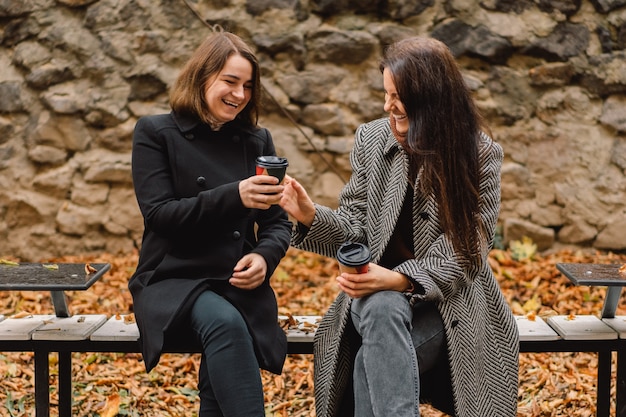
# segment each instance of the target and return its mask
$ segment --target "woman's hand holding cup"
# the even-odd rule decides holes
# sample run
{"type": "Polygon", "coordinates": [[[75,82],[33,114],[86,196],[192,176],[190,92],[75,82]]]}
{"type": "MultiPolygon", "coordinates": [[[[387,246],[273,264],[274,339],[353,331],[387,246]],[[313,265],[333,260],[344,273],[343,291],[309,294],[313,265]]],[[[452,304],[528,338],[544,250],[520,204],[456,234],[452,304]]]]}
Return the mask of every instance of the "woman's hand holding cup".
{"type": "Polygon", "coordinates": [[[278,178],[270,175],[255,175],[243,180],[239,184],[239,192],[243,205],[248,208],[259,209],[267,209],[281,201],[282,195],[284,190],[284,186],[280,184],[278,178]]]}
{"type": "Polygon", "coordinates": [[[286,158],[273,155],[256,157],[256,175],[240,182],[239,187],[239,192],[244,206],[250,208],[263,209],[267,209],[273,205],[279,204],[284,188],[282,184],[288,165],[288,161],[286,158]]]}

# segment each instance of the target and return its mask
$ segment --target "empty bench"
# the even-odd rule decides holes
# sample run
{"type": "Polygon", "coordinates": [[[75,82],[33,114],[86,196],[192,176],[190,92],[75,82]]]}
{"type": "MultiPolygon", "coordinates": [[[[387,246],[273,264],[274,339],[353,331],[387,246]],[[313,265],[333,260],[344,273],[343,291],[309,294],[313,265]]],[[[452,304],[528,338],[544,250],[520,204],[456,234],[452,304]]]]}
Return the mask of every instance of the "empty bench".
{"type": "MultiPolygon", "coordinates": [[[[77,315],[70,317],[59,317],[52,315],[38,315],[19,318],[7,318],[0,321],[0,351],[32,351],[35,356],[35,395],[36,417],[49,417],[49,353],[58,352],[58,375],[59,417],[72,416],[72,352],[103,352],[140,353],[139,332],[136,324],[129,316],[77,315]]],[[[601,319],[587,315],[550,317],[546,320],[524,316],[516,316],[520,339],[520,352],[618,352],[617,391],[618,416],[622,417],[626,415],[620,408],[624,403],[626,380],[624,375],[626,352],[626,317],[616,317],[612,319],[601,319]]],[[[289,354],[313,354],[313,339],[319,316],[292,316],[278,318],[287,335],[289,354]]],[[[611,370],[610,355],[605,355],[610,359],[598,365],[598,387],[597,416],[609,417],[611,370]]],[[[193,349],[167,350],[166,353],[199,353],[193,349]]]]}

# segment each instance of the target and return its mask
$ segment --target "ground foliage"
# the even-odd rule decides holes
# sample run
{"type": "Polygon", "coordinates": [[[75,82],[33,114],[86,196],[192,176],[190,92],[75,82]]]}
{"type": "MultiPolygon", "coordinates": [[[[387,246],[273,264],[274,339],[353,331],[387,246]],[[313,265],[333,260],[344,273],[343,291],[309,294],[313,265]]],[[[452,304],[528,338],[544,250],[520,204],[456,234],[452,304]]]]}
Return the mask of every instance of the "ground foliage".
{"type": "MultiPolygon", "coordinates": [[[[199,365],[199,355],[165,354],[155,369],[146,374],[140,355],[112,353],[77,353],[73,355],[74,415],[90,417],[141,416],[161,416],[186,417],[196,415],[197,405],[196,375],[199,365]]],[[[528,251],[521,257],[518,251],[492,250],[489,260],[504,294],[516,315],[535,314],[543,317],[553,314],[599,314],[605,292],[603,288],[575,287],[554,267],[557,262],[626,263],[626,256],[600,252],[562,251],[541,255],[528,251]]],[[[545,353],[537,354],[520,354],[519,416],[553,416],[586,417],[595,415],[597,362],[596,354],[545,353]]],[[[333,280],[338,271],[336,261],[291,248],[272,277],[282,315],[322,315],[338,292],[333,280]]],[[[110,262],[113,268],[88,291],[69,292],[71,314],[105,313],[109,315],[132,313],[132,300],[127,288],[128,279],[137,264],[136,253],[125,256],[69,256],[57,259],[47,259],[40,262],[110,262]]],[[[288,358],[281,376],[262,371],[266,400],[266,416],[277,417],[289,416],[298,417],[315,417],[313,391],[313,364],[311,355],[293,355],[288,358]]],[[[34,359],[32,353],[0,353],[0,416],[34,416],[34,359]]],[[[2,292],[0,313],[9,316],[17,314],[48,314],[53,310],[48,292],[2,292]]],[[[51,414],[56,415],[57,393],[56,388],[57,376],[53,371],[50,376],[51,414]]],[[[446,415],[423,405],[423,416],[428,417],[442,417],[446,415]]],[[[623,296],[617,314],[625,314],[623,296]]],[[[52,354],[50,359],[53,364],[57,357],[52,354]]]]}

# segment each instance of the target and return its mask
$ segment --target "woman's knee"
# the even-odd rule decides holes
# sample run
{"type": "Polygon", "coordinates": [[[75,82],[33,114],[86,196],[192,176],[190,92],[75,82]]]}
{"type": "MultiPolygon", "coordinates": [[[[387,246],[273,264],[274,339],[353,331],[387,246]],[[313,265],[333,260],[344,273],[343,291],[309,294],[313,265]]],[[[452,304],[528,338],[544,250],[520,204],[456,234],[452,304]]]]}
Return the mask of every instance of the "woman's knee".
{"type": "Polygon", "coordinates": [[[248,335],[247,326],[239,311],[229,302],[219,295],[213,292],[207,291],[199,296],[191,310],[191,319],[192,325],[198,332],[203,333],[209,332],[214,333],[227,333],[234,338],[237,334],[248,335]]]}
{"type": "Polygon", "coordinates": [[[386,321],[393,321],[400,320],[409,326],[411,319],[411,310],[408,302],[406,298],[403,294],[396,291],[380,291],[363,298],[354,300],[352,304],[352,313],[357,316],[355,321],[358,322],[366,320],[371,320],[378,323],[386,321]]]}

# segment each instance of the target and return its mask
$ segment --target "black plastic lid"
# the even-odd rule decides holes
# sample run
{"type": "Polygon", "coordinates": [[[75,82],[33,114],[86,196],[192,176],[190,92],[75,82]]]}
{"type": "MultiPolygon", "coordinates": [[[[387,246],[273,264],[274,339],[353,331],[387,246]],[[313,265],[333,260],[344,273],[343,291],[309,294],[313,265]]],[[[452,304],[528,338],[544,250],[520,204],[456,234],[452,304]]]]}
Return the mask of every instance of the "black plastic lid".
{"type": "Polygon", "coordinates": [[[284,167],[288,166],[288,162],[287,158],[275,156],[260,156],[256,158],[257,165],[265,167],[284,167]]]}
{"type": "Polygon", "coordinates": [[[342,264],[348,266],[360,266],[369,263],[371,256],[369,248],[365,245],[360,243],[346,242],[341,245],[337,252],[337,260],[342,264]]]}

